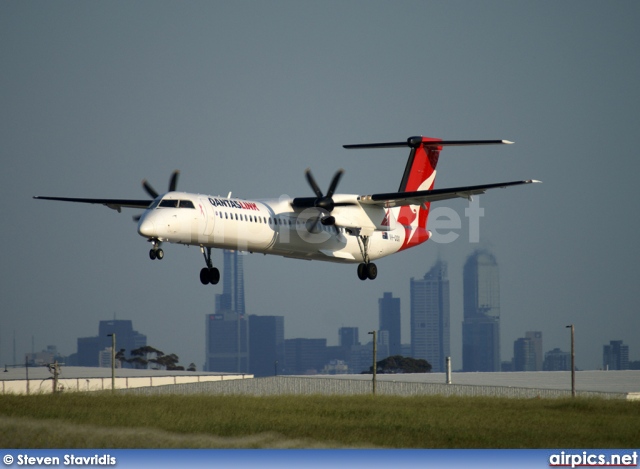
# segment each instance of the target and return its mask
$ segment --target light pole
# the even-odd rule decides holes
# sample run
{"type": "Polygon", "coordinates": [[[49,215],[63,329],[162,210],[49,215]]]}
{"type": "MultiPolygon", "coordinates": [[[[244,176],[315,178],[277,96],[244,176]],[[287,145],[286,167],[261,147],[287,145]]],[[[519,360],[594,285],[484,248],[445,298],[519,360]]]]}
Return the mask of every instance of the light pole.
{"type": "Polygon", "coordinates": [[[376,361],[377,349],[377,334],[375,330],[368,333],[373,335],[373,368],[372,391],[374,396],[376,393],[376,385],[377,365],[376,361]]]}
{"type": "Polygon", "coordinates": [[[109,336],[112,338],[111,357],[111,374],[112,388],[112,392],[116,391],[115,390],[115,355],[116,339],[116,335],[117,334],[114,333],[106,335],[109,336]]]}
{"type": "Polygon", "coordinates": [[[571,393],[573,399],[576,395],[575,380],[575,339],[574,335],[575,329],[573,324],[565,326],[571,329],[571,393]]]}

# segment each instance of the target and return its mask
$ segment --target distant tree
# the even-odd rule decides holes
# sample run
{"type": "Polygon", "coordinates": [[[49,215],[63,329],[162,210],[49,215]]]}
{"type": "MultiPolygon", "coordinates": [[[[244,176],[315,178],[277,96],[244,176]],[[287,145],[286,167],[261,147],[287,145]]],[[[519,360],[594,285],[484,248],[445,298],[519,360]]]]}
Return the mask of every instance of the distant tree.
{"type": "MultiPolygon", "coordinates": [[[[423,359],[416,359],[397,355],[395,356],[388,357],[376,363],[376,372],[382,374],[420,373],[429,373],[433,366],[423,359]]],[[[370,366],[368,372],[362,372],[366,374],[373,374],[373,366],[370,366]]]]}
{"type": "Polygon", "coordinates": [[[190,364],[187,369],[187,371],[194,372],[196,371],[196,365],[194,363],[190,363],[190,364]]]}
{"type": "Polygon", "coordinates": [[[640,360],[638,361],[629,361],[629,369],[632,370],[640,370],[640,360]]]}
{"type": "MultiPolygon", "coordinates": [[[[175,371],[180,370],[184,370],[184,366],[178,365],[179,358],[175,353],[167,354],[153,347],[147,345],[131,351],[132,358],[125,361],[132,364],[136,369],[148,368],[149,364],[153,364],[158,369],[162,369],[175,371]]],[[[195,371],[195,365],[192,363],[189,368],[193,367],[193,369],[188,371],[195,371]]]]}
{"type": "Polygon", "coordinates": [[[179,361],[179,357],[174,354],[170,354],[166,355],[163,355],[157,358],[154,362],[163,367],[167,370],[174,370],[178,369],[177,364],[179,361]]]}
{"type": "Polygon", "coordinates": [[[134,364],[135,368],[148,368],[148,363],[158,363],[158,359],[160,359],[164,354],[163,352],[150,346],[146,345],[147,346],[140,347],[131,351],[131,356],[134,357],[128,361],[134,364]],[[154,355],[151,358],[150,355],[154,355]]]}
{"type": "Polygon", "coordinates": [[[125,356],[125,349],[123,348],[118,351],[115,356],[115,359],[120,362],[120,367],[122,368],[124,362],[127,362],[127,360],[125,356]]]}

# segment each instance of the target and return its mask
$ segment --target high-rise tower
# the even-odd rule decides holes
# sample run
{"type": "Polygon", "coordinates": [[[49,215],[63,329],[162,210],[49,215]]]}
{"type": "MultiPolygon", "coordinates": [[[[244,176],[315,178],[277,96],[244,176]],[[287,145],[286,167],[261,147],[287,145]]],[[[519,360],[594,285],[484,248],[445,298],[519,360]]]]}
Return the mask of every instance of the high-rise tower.
{"type": "Polygon", "coordinates": [[[444,372],[446,365],[446,357],[450,355],[450,315],[449,282],[447,275],[447,264],[439,259],[434,266],[426,273],[423,279],[411,280],[410,294],[411,298],[411,343],[412,357],[427,360],[432,366],[432,372],[444,372]]]}
{"type": "Polygon", "coordinates": [[[248,322],[245,312],[243,267],[242,258],[237,251],[223,250],[223,293],[215,296],[215,314],[206,314],[206,359],[205,370],[211,371],[247,373],[249,364],[248,322]]]}
{"type": "Polygon", "coordinates": [[[229,312],[235,312],[243,316],[245,315],[244,278],[243,273],[243,258],[237,251],[229,250],[223,250],[223,294],[216,294],[216,313],[229,312]]]}
{"type": "Polygon", "coordinates": [[[500,371],[500,337],[499,333],[500,315],[500,295],[498,266],[494,256],[486,250],[478,250],[469,256],[464,266],[463,277],[463,299],[464,309],[463,334],[463,371],[500,371]]]}
{"type": "Polygon", "coordinates": [[[379,306],[379,331],[388,331],[389,349],[390,356],[401,355],[401,321],[400,298],[393,298],[392,292],[384,292],[383,297],[378,300],[379,306]]]}

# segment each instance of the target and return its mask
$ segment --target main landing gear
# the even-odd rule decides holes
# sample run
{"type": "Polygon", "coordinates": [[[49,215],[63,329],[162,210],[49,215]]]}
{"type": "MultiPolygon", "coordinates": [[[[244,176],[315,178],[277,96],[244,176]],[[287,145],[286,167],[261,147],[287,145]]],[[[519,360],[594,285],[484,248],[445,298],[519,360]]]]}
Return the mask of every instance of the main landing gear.
{"type": "Polygon", "coordinates": [[[205,259],[207,266],[200,271],[200,280],[203,285],[211,284],[215,285],[219,282],[220,278],[220,273],[218,269],[213,266],[211,258],[211,248],[207,247],[201,246],[201,251],[205,259]]]}
{"type": "Polygon", "coordinates": [[[359,279],[363,281],[367,279],[374,280],[377,276],[377,267],[375,263],[360,263],[357,268],[357,272],[359,279]]]}
{"type": "Polygon", "coordinates": [[[364,262],[359,264],[357,270],[357,274],[359,279],[363,281],[367,279],[374,280],[377,276],[377,268],[376,264],[370,262],[368,251],[370,236],[358,235],[358,242],[364,262]]]}

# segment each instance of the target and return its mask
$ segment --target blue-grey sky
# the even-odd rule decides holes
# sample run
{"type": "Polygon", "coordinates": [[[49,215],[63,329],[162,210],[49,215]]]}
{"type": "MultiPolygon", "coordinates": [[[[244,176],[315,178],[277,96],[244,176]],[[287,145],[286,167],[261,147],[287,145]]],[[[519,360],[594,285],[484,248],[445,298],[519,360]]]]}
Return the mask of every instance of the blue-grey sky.
{"type": "Polygon", "coordinates": [[[478,247],[490,248],[500,264],[502,360],[511,359],[514,340],[531,330],[543,331],[544,349],[569,348],[568,323],[576,325],[577,365],[588,370],[602,366],[602,345],[619,338],[629,345],[631,359],[640,359],[639,221],[636,213],[640,84],[640,3],[633,1],[421,1],[223,2],[111,1],[7,1],[0,3],[0,138],[3,251],[0,284],[0,362],[11,362],[14,330],[18,355],[54,343],[64,355],[76,352],[76,338],[96,335],[99,319],[131,319],[153,346],[179,355],[183,364],[204,362],[204,320],[222,287],[201,286],[197,275],[204,262],[198,248],[166,245],[164,261],[149,261],[147,242],[137,234],[130,209],[120,214],[101,206],[67,204],[33,200],[33,195],[145,198],[139,181],[147,177],[157,189],[165,189],[171,170],[181,169],[180,190],[251,198],[312,195],[302,173],[309,166],[323,188],[338,168],[345,168],[340,192],[367,194],[397,190],[408,153],[402,149],[348,152],[342,144],[401,140],[414,134],[453,139],[507,139],[517,142],[509,147],[446,148],[441,155],[436,188],[534,178],[544,184],[497,190],[481,197],[480,243],[470,243],[464,200],[437,204],[457,210],[463,223],[457,240],[448,244],[429,243],[378,262],[378,280],[360,282],[354,266],[292,260],[254,254],[244,258],[248,313],[285,316],[286,337],[325,337],[335,345],[340,326],[358,326],[363,340],[378,324],[378,298],[387,290],[402,299],[403,342],[409,342],[409,279],[423,276],[439,256],[449,263],[453,367],[461,367],[462,269],[465,258],[478,247]]]}

